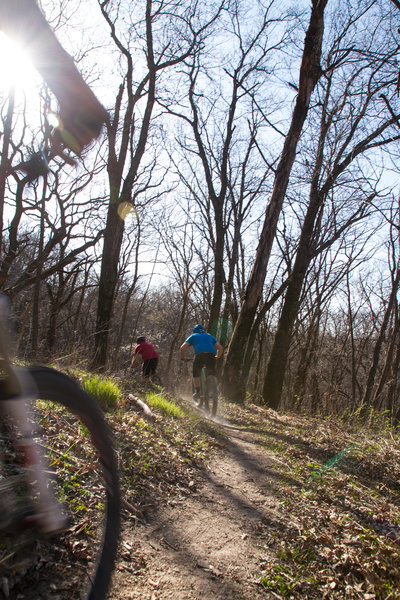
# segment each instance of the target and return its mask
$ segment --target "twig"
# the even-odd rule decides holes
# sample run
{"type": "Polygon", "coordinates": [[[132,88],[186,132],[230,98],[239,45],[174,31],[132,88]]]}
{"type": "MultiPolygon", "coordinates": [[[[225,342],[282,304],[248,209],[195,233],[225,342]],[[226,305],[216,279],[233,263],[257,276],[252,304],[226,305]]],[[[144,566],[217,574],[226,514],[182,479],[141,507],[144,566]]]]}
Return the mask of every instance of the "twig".
{"type": "Polygon", "coordinates": [[[137,508],[135,507],[126,500],[124,499],[122,499],[122,506],[131,512],[134,513],[135,517],[137,518],[136,512],[137,514],[137,508]]]}

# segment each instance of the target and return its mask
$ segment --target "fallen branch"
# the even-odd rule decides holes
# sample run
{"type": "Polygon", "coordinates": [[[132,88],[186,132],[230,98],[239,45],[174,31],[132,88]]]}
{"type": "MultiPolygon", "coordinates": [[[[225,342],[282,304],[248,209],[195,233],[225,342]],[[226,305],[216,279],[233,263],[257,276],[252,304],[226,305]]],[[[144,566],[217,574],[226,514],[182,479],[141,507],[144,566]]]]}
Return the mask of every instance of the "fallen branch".
{"type": "Polygon", "coordinates": [[[148,405],[141,400],[137,397],[131,394],[128,395],[128,396],[130,400],[134,401],[137,405],[143,412],[145,416],[151,419],[155,419],[155,415],[152,412],[148,405]]]}

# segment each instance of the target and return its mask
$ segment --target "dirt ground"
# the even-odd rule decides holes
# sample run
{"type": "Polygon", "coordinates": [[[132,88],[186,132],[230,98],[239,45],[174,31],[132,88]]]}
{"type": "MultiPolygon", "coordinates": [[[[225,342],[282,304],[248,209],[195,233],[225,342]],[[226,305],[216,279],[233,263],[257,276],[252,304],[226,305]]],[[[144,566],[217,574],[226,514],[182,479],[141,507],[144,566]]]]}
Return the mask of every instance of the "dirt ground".
{"type": "MultiPolygon", "coordinates": [[[[176,496],[149,508],[145,521],[129,520],[125,521],[121,544],[121,554],[114,577],[110,600],[142,599],[147,600],[250,600],[275,598],[280,597],[265,590],[259,584],[264,564],[268,557],[268,536],[264,535],[268,524],[279,525],[279,503],[273,492],[273,482],[277,472],[273,458],[259,445],[257,432],[233,427],[221,421],[224,436],[221,450],[217,452],[205,470],[196,472],[189,489],[177,490],[176,496]]],[[[270,540],[272,546],[276,540],[270,540]]]]}

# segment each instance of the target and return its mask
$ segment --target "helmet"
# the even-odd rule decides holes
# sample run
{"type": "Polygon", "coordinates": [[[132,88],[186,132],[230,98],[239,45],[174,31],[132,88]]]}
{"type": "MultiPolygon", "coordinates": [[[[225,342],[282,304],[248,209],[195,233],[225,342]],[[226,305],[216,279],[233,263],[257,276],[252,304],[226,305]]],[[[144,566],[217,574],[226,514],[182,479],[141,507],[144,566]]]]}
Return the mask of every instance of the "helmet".
{"type": "Polygon", "coordinates": [[[205,332],[205,328],[200,323],[193,328],[193,333],[201,333],[205,332]]]}
{"type": "Polygon", "coordinates": [[[145,342],[146,340],[145,336],[139,336],[136,341],[137,345],[138,344],[145,342]]]}

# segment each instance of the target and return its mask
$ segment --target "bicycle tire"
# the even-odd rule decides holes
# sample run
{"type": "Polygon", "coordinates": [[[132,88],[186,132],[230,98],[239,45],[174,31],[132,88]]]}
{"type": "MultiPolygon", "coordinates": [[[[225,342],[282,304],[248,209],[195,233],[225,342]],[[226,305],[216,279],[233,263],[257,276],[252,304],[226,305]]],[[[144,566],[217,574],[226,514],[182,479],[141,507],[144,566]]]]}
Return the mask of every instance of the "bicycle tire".
{"type": "Polygon", "coordinates": [[[201,394],[204,404],[204,406],[205,410],[209,410],[209,397],[208,388],[207,375],[207,371],[205,367],[203,367],[201,371],[200,380],[201,394]]]}
{"type": "Polygon", "coordinates": [[[207,378],[207,386],[209,395],[209,399],[212,400],[212,410],[211,412],[212,416],[216,416],[218,405],[218,391],[217,380],[215,375],[208,375],[207,378]]]}
{"type": "Polygon", "coordinates": [[[44,449],[44,454],[50,456],[55,471],[60,500],[73,507],[70,526],[56,540],[35,540],[47,568],[42,568],[44,582],[40,576],[36,582],[28,576],[9,592],[9,598],[18,597],[22,585],[29,585],[29,590],[22,590],[24,598],[40,598],[46,600],[54,597],[55,592],[60,600],[106,600],[116,557],[120,527],[120,494],[117,464],[112,433],[97,402],[67,376],[55,370],[43,367],[34,367],[29,370],[37,389],[38,395],[35,419],[39,419],[41,428],[39,442],[44,449]],[[70,432],[79,432],[79,443],[69,436],[70,432]]]}

